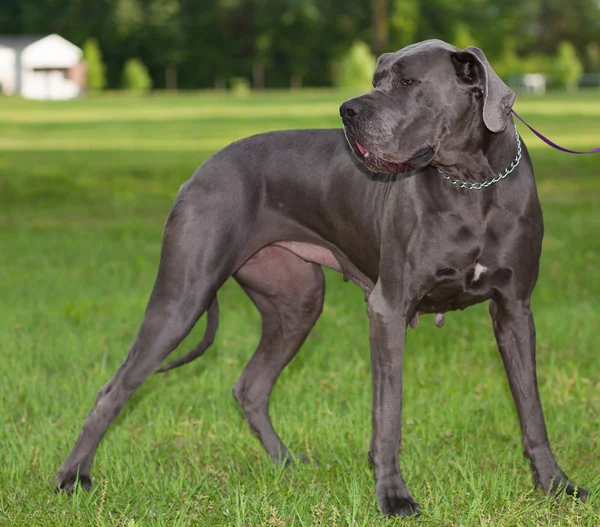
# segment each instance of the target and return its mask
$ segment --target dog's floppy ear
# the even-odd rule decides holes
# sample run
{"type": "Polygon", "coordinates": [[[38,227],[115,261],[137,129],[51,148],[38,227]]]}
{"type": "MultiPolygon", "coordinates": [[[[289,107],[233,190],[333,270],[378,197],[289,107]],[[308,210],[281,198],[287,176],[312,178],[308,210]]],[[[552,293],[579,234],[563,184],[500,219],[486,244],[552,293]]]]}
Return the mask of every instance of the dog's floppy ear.
{"type": "Polygon", "coordinates": [[[484,54],[479,48],[471,46],[453,54],[453,60],[458,77],[464,81],[473,85],[479,85],[484,97],[483,110],[483,117],[484,123],[489,130],[496,133],[502,132],[506,127],[508,121],[507,117],[516,99],[515,93],[502,81],[491,67],[484,54]]]}
{"type": "Polygon", "coordinates": [[[386,59],[392,56],[392,53],[384,53],[380,55],[377,60],[377,66],[378,66],[383,63],[386,59]]]}

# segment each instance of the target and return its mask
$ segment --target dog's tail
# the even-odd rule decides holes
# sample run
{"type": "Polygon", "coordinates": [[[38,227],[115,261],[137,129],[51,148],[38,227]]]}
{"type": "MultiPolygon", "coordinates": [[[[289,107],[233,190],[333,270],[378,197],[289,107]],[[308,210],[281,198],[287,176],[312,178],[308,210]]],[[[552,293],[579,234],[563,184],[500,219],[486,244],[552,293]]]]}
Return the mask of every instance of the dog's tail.
{"type": "Polygon", "coordinates": [[[191,362],[202,355],[212,344],[218,327],[219,311],[217,298],[216,295],[210,304],[207,311],[207,320],[205,333],[200,343],[191,351],[182,357],[166,364],[162,365],[155,373],[162,373],[191,362]]]}

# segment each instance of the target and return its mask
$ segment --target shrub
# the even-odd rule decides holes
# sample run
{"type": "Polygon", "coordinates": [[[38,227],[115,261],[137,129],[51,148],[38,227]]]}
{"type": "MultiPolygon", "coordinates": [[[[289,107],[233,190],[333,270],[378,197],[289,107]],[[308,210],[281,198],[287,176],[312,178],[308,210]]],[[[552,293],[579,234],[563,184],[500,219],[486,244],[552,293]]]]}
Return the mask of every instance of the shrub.
{"type": "Polygon", "coordinates": [[[516,42],[512,39],[507,39],[503,46],[501,54],[491,62],[493,67],[496,72],[503,80],[508,81],[522,75],[536,73],[547,75],[549,72],[549,57],[539,54],[519,55],[516,51],[516,42]]]}
{"type": "Polygon", "coordinates": [[[559,86],[572,90],[577,89],[578,82],[583,73],[583,67],[577,56],[576,50],[572,43],[563,40],[559,45],[557,55],[553,58],[551,66],[551,71],[553,79],[559,86]]]}
{"type": "Polygon", "coordinates": [[[372,88],[372,78],[376,64],[376,59],[372,54],[369,47],[363,42],[357,40],[351,47],[347,53],[340,62],[339,69],[339,87],[366,91],[372,88]]]}
{"type": "Polygon", "coordinates": [[[232,94],[236,96],[248,96],[251,92],[251,88],[250,83],[247,78],[241,77],[234,77],[229,80],[229,82],[232,94]]]}
{"type": "Polygon", "coordinates": [[[464,49],[470,46],[480,47],[479,45],[475,40],[469,31],[469,27],[465,24],[460,23],[455,27],[452,42],[453,46],[454,45],[460,49],[464,49]]]}
{"type": "Polygon", "coordinates": [[[122,76],[122,87],[127,90],[139,92],[148,91],[152,86],[152,80],[147,69],[141,60],[133,58],[135,59],[128,59],[124,66],[122,76]]]}
{"type": "Polygon", "coordinates": [[[498,76],[506,81],[508,79],[512,76],[522,74],[521,60],[517,54],[514,46],[512,42],[508,42],[504,47],[501,55],[495,60],[491,62],[494,69],[498,76]]]}
{"type": "Polygon", "coordinates": [[[96,39],[92,38],[86,40],[83,47],[84,57],[87,64],[87,81],[88,89],[94,91],[100,91],[106,86],[106,68],[103,62],[101,51],[96,39]]]}

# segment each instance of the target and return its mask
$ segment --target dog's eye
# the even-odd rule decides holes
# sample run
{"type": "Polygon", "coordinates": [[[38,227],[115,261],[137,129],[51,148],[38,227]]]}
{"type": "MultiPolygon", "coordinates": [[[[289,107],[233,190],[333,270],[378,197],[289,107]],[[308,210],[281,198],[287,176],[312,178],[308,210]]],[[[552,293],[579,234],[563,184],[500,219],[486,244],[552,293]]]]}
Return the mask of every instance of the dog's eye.
{"type": "Polygon", "coordinates": [[[408,86],[408,85],[412,84],[413,80],[409,79],[401,79],[398,81],[398,85],[404,86],[408,86]]]}

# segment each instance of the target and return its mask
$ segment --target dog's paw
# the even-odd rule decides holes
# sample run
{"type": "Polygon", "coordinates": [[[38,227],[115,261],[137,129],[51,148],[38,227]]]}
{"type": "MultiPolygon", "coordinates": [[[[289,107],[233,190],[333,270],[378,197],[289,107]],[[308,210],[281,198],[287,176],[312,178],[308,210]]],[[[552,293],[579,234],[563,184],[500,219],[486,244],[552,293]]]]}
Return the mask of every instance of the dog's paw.
{"type": "Polygon", "coordinates": [[[302,454],[296,454],[288,453],[284,461],[286,466],[289,466],[297,464],[311,464],[316,467],[319,466],[317,462],[311,459],[307,456],[302,454]]]}
{"type": "Polygon", "coordinates": [[[56,492],[64,492],[69,495],[73,493],[78,483],[80,484],[81,488],[87,492],[89,492],[91,488],[91,480],[90,475],[78,473],[77,470],[72,470],[64,471],[60,470],[55,479],[55,488],[56,492]]]}
{"type": "Polygon", "coordinates": [[[387,515],[392,516],[400,516],[402,517],[417,516],[421,515],[420,505],[415,501],[406,487],[398,486],[388,486],[377,490],[377,500],[382,512],[387,515]]]}
{"type": "Polygon", "coordinates": [[[588,489],[578,486],[570,480],[564,472],[560,471],[544,486],[542,479],[537,471],[533,469],[533,479],[534,483],[543,487],[548,494],[558,497],[563,496],[571,496],[585,502],[588,498],[590,493],[588,489]]]}
{"type": "Polygon", "coordinates": [[[559,496],[563,494],[569,496],[576,498],[583,502],[586,502],[590,494],[589,490],[583,487],[578,486],[565,477],[566,478],[559,481],[554,481],[551,486],[549,492],[554,495],[559,496]]]}
{"type": "Polygon", "coordinates": [[[291,454],[291,458],[292,462],[294,462],[306,464],[310,463],[310,459],[306,455],[300,454],[291,454]]]}
{"type": "Polygon", "coordinates": [[[580,487],[576,485],[569,481],[569,484],[565,490],[566,494],[574,497],[585,503],[589,497],[590,493],[588,489],[584,487],[580,487]]]}

